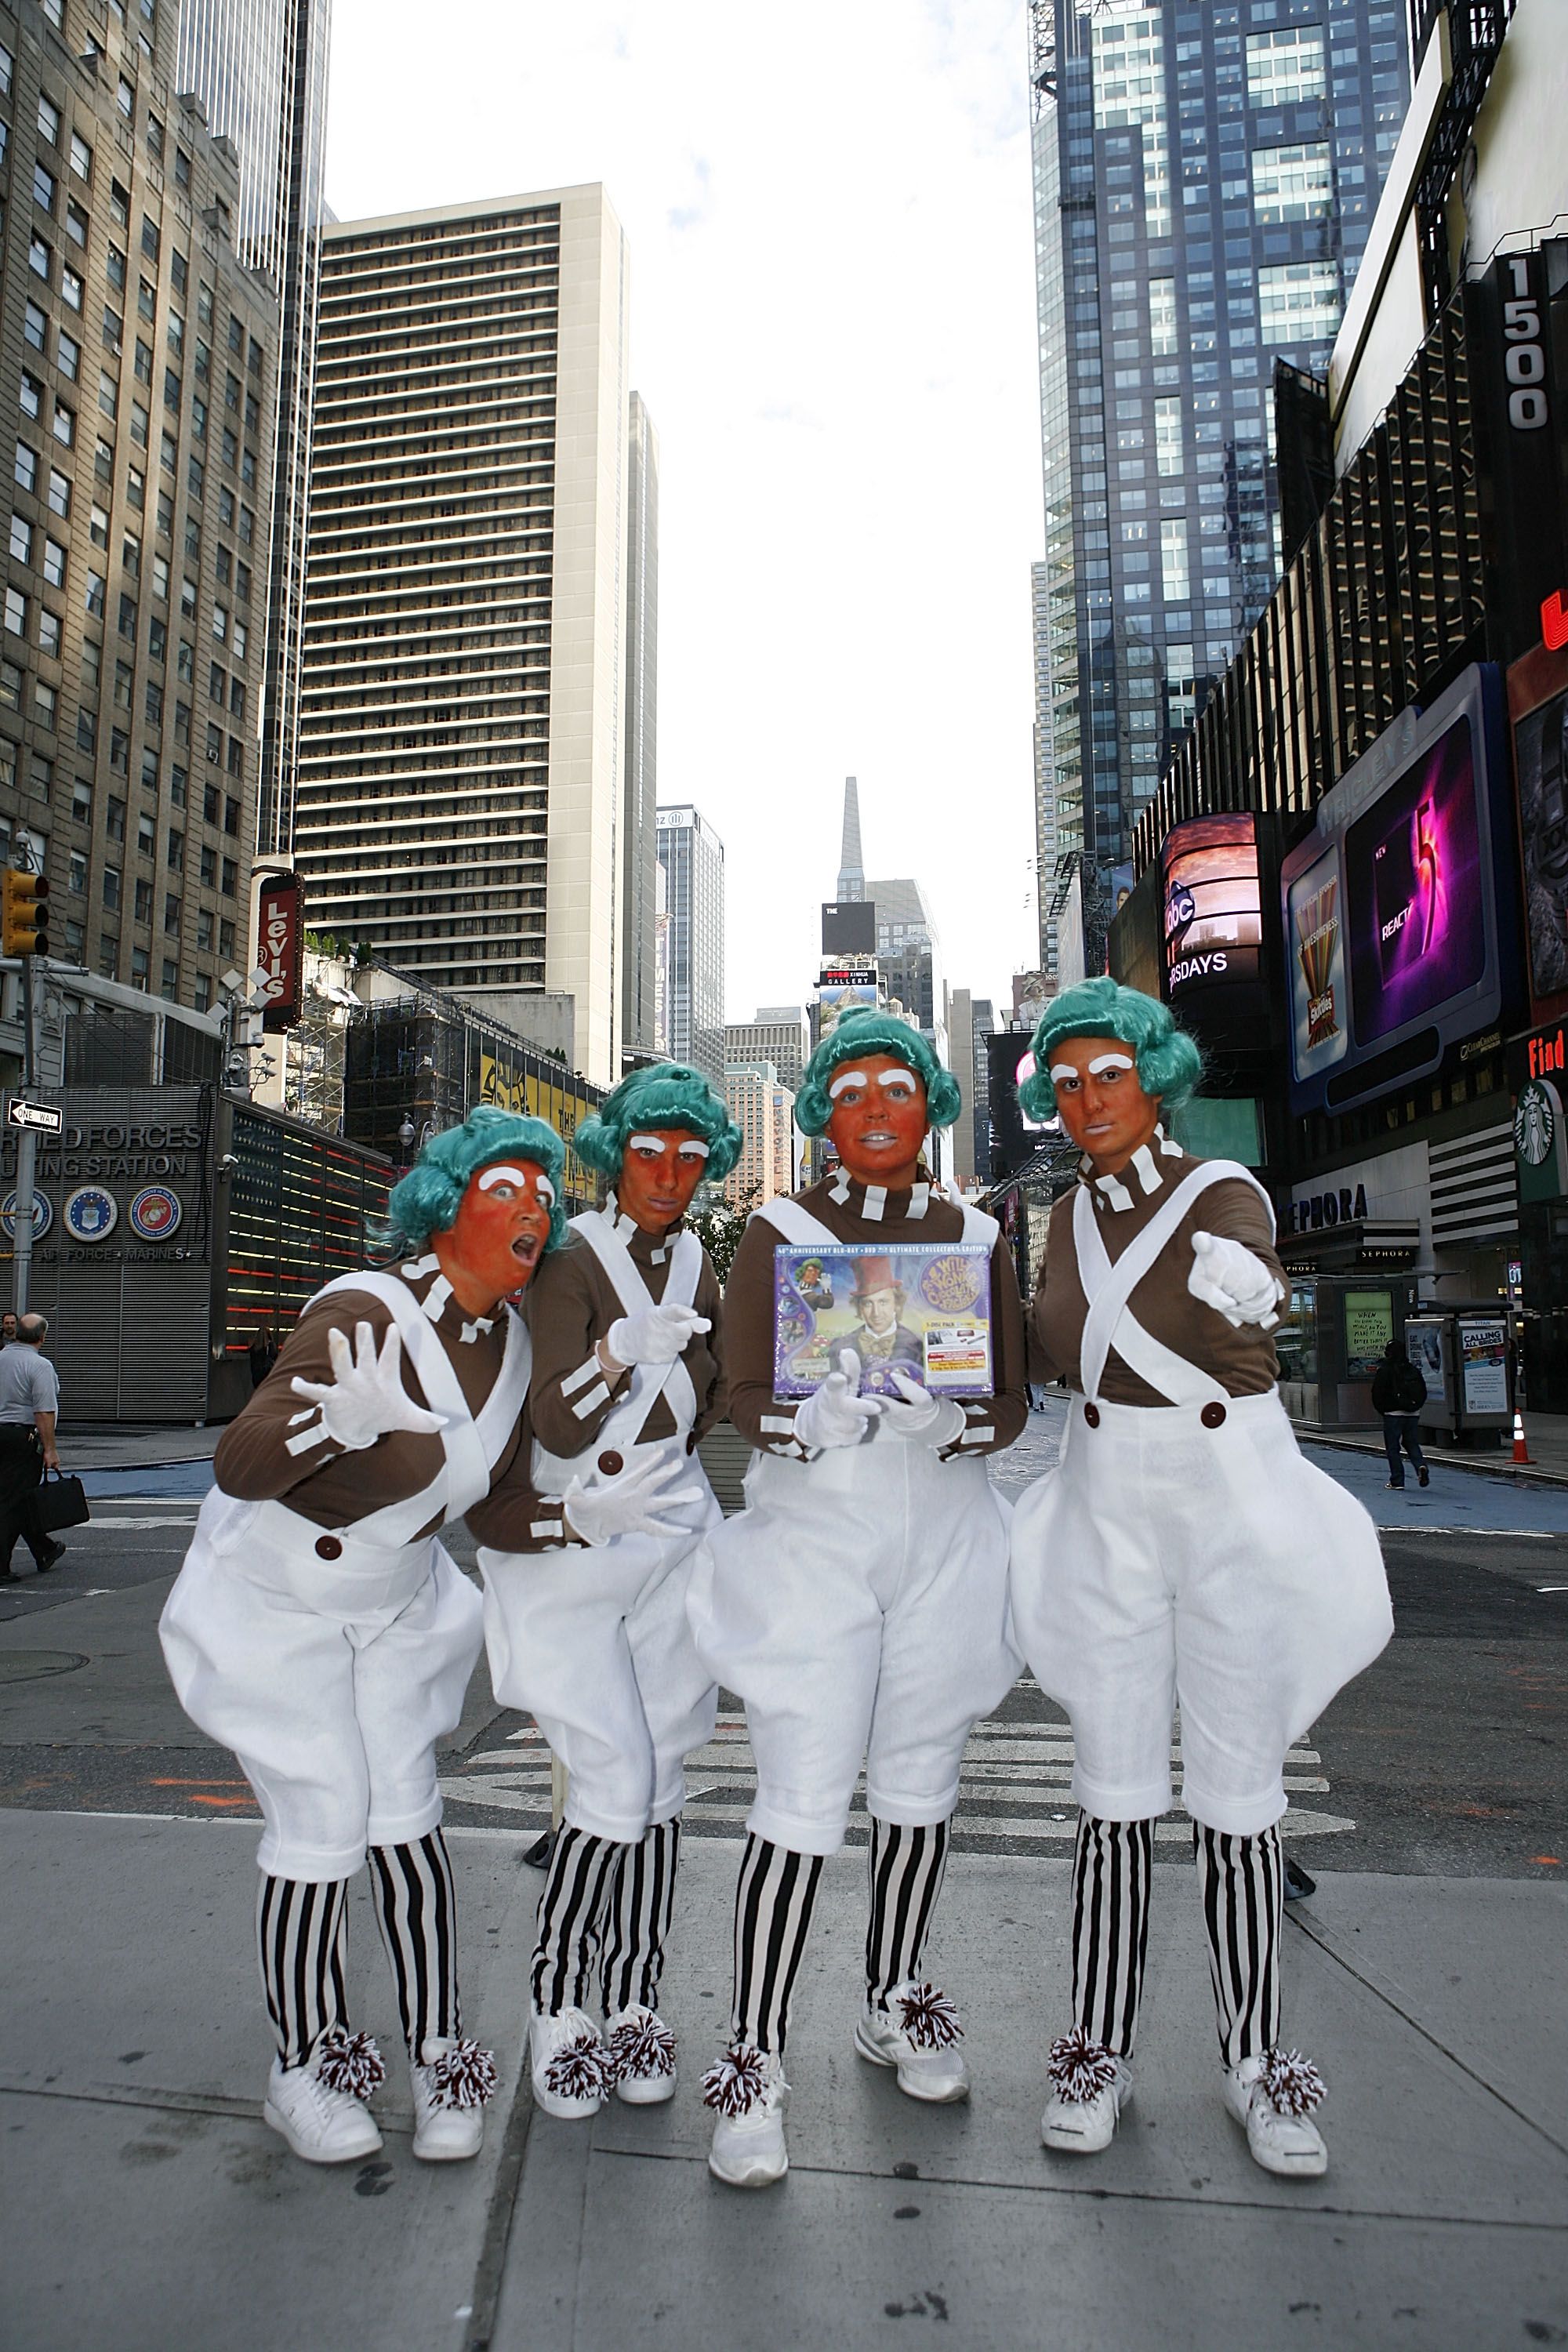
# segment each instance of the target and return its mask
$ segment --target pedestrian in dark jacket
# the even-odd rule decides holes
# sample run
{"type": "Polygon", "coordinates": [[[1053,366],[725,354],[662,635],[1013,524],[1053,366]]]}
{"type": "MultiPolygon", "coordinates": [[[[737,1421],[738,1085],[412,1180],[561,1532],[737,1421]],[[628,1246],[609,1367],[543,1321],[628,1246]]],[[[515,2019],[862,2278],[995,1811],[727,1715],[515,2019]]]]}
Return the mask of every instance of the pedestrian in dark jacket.
{"type": "Polygon", "coordinates": [[[1419,1444],[1419,1415],[1427,1395],[1425,1375],[1405,1352],[1401,1341],[1391,1339],[1373,1376],[1371,1391],[1372,1407],[1383,1417],[1384,1442],[1390,1472],[1389,1487],[1402,1490],[1405,1483],[1402,1452],[1407,1454],[1422,1488],[1428,1485],[1429,1472],[1419,1444]]]}

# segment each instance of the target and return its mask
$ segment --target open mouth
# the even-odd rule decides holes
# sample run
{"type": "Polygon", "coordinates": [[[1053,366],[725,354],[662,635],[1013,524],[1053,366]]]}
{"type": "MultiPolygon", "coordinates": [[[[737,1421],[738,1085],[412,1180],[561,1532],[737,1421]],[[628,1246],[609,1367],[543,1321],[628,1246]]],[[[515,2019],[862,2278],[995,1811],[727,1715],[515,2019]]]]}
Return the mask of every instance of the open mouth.
{"type": "Polygon", "coordinates": [[[522,1265],[531,1268],[537,1262],[542,1247],[540,1237],[535,1234],[520,1234],[511,1245],[511,1254],[522,1265]]]}
{"type": "Polygon", "coordinates": [[[892,1133],[885,1130],[870,1130],[863,1133],[860,1139],[864,1146],[874,1149],[889,1147],[897,1144],[900,1139],[892,1133]]]}

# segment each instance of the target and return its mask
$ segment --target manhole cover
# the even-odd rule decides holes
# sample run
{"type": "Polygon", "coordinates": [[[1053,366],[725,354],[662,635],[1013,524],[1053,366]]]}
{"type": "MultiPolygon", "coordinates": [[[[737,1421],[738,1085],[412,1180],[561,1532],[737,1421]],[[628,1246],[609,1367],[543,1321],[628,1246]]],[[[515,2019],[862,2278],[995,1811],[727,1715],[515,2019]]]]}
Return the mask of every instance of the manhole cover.
{"type": "Polygon", "coordinates": [[[0,1685],[69,1673],[85,1665],[89,1661],[84,1655],[58,1651],[41,1650],[0,1650],[0,1685]]]}

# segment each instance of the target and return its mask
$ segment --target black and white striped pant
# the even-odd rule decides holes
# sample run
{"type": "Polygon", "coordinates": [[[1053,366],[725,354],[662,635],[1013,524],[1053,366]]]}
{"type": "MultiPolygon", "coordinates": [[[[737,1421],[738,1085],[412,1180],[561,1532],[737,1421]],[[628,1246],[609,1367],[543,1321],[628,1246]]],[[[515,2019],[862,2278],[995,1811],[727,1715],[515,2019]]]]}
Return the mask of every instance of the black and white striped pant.
{"type": "Polygon", "coordinates": [[[652,1825],[639,1843],[623,1844],[564,1825],[556,1835],[540,1909],[531,1972],[532,2004],[543,2015],[586,2004],[596,1982],[611,2016],[635,2004],[656,2010],[672,1913],[681,1831],[679,1818],[652,1825]]]}
{"type": "MultiPolygon", "coordinates": [[[[1194,1822],[1194,1839],[1222,2055],[1229,2067],[1276,2044],[1280,2025],[1279,1947],[1283,1900],[1282,1860],[1277,1827],[1247,1837],[1221,1833],[1194,1822]]],[[[1080,1815],[1073,1864],[1072,1987],[1074,2019],[1092,2041],[1120,2056],[1131,2056],[1134,2048],[1146,1954],[1152,1856],[1152,1822],[1115,1822],[1080,1815]]]]}
{"type": "MultiPolygon", "coordinates": [[[[737,1888],[734,1931],[735,1992],[731,2021],[731,2040],[771,2053],[782,2053],[787,2037],[791,2000],[806,1944],[824,1858],[799,1854],[752,1834],[748,1837],[737,1888]]],[[[869,1854],[870,1903],[866,1946],[868,2005],[884,2011],[892,1990],[917,1975],[945,1868],[949,1826],[910,1827],[887,1823],[872,1816],[869,1854]]]]}
{"type": "MultiPolygon", "coordinates": [[[[371,1891],[379,1926],[393,1969],[405,2039],[416,2060],[429,2038],[455,2038],[460,2030],[457,1971],[455,1896],[449,1858],[438,1828],[414,1843],[370,1849],[371,1891]]],[[[347,2023],[344,1975],[347,1882],[309,1883],[262,1875],[259,1885],[257,1920],[258,1957],[267,2005],[285,2069],[306,2064],[326,2032],[347,2023]]]]}

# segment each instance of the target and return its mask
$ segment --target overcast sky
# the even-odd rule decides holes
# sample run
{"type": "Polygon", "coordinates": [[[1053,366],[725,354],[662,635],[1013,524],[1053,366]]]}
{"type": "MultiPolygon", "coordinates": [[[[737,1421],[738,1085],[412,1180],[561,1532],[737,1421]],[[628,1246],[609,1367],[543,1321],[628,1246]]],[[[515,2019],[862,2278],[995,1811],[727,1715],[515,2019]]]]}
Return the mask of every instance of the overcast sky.
{"type": "Polygon", "coordinates": [[[1011,972],[1034,963],[1029,567],[1042,541],[1023,0],[806,0],[772,10],[731,0],[334,0],[327,198],[341,218],[602,180],[631,241],[633,374],[661,437],[658,798],[699,805],[728,848],[728,1013],[803,999],[816,969],[819,902],[835,888],[843,777],[858,776],[868,870],[921,878],[936,910],[950,982],[1005,1002],[1011,972]]]}

